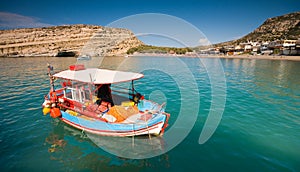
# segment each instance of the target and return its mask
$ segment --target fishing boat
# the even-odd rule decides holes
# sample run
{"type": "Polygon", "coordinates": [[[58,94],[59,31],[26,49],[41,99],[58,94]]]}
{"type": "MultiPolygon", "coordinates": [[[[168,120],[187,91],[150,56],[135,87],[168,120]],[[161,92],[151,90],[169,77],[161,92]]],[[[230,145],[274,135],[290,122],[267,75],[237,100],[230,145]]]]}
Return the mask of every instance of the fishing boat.
{"type": "Polygon", "coordinates": [[[170,114],[165,112],[164,104],[159,104],[150,100],[146,100],[134,87],[134,82],[139,79],[145,76],[140,73],[128,72],[94,68],[87,68],[83,65],[71,65],[69,69],[54,74],[52,65],[48,65],[48,75],[50,79],[50,83],[51,87],[49,92],[45,97],[43,105],[43,112],[46,116],[49,112],[51,117],[59,119],[69,125],[86,132],[99,135],[122,137],[144,135],[162,135],[168,125],[170,114]],[[59,86],[56,86],[55,81],[60,80],[59,86]]]}

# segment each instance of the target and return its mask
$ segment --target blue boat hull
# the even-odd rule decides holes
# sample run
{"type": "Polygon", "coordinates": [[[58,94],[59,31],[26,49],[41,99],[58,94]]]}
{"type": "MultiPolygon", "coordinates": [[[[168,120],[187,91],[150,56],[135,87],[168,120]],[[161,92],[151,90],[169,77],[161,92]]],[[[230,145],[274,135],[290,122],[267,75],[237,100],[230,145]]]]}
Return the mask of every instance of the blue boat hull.
{"type": "Polygon", "coordinates": [[[109,136],[117,136],[122,137],[140,135],[152,134],[157,135],[162,134],[164,130],[167,118],[167,114],[161,113],[155,114],[151,114],[151,118],[147,120],[143,120],[143,114],[137,114],[138,118],[134,121],[130,122],[131,121],[125,121],[121,123],[112,123],[93,118],[78,114],[76,116],[64,111],[61,111],[62,115],[61,120],[69,125],[84,131],[95,134],[109,136]]]}

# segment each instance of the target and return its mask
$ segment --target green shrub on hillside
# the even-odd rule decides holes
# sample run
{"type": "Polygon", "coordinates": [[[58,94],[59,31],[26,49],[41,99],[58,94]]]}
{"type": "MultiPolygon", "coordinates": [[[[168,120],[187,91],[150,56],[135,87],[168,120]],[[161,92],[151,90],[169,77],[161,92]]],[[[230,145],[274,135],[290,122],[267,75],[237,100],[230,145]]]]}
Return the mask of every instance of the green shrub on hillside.
{"type": "Polygon", "coordinates": [[[188,47],[184,48],[167,47],[160,47],[148,45],[142,45],[137,47],[131,48],[127,51],[127,54],[133,54],[134,52],[143,53],[163,53],[180,54],[184,54],[188,52],[192,52],[193,51],[189,48],[188,47]]]}

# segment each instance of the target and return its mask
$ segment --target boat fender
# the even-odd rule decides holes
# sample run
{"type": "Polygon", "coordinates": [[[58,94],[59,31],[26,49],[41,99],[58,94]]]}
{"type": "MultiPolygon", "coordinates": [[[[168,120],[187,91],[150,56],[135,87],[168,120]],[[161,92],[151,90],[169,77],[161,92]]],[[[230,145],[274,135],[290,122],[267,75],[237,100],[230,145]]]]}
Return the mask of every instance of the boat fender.
{"type": "Polygon", "coordinates": [[[51,108],[50,112],[50,116],[53,118],[56,118],[61,116],[61,113],[59,108],[51,108]]]}
{"type": "Polygon", "coordinates": [[[50,107],[44,107],[43,110],[43,114],[46,115],[51,112],[49,111],[51,110],[50,107]]]}

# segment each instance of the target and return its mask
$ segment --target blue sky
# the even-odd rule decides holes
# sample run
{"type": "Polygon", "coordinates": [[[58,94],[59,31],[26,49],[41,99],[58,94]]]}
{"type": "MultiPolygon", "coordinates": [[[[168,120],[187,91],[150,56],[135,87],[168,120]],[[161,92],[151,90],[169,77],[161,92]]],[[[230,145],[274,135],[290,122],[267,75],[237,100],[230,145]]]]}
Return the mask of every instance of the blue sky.
{"type": "MultiPolygon", "coordinates": [[[[70,24],[93,24],[105,26],[121,18],[137,14],[148,13],[159,13],[177,17],[193,25],[203,33],[211,43],[215,43],[232,40],[243,36],[252,31],[264,22],[268,18],[277,16],[293,12],[300,11],[300,0],[253,0],[249,1],[245,0],[186,0],[161,0],[141,1],[143,0],[102,1],[90,0],[92,1],[74,0],[70,1],[62,0],[58,1],[50,0],[31,1],[29,0],[1,0],[0,11],[0,28],[33,27],[70,24]]],[[[137,25],[143,25],[143,23],[137,23],[137,25]]]]}

